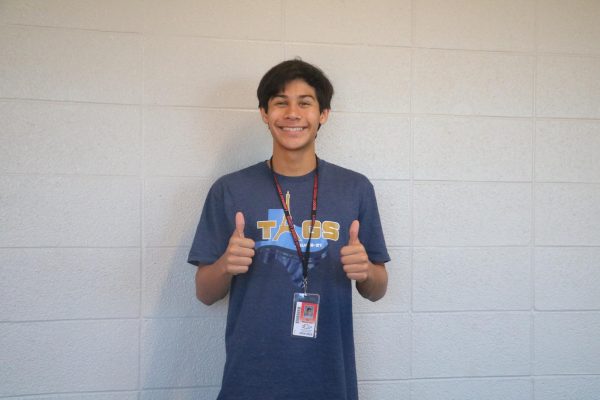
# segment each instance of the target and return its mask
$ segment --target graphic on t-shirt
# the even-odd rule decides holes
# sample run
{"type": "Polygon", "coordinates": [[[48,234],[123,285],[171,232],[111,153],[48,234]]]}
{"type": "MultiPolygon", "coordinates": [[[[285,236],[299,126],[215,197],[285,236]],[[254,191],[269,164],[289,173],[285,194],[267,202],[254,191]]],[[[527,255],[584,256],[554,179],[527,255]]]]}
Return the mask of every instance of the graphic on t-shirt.
{"type": "MultiPolygon", "coordinates": [[[[300,287],[302,283],[302,266],[283,209],[269,209],[266,220],[256,221],[262,240],[255,243],[257,254],[266,264],[274,262],[285,268],[291,276],[292,280],[300,287]]],[[[328,244],[328,240],[337,241],[339,237],[340,224],[333,221],[322,221],[316,220],[312,232],[310,244],[310,255],[308,265],[309,271],[314,268],[326,257],[328,244]]],[[[294,224],[294,229],[298,237],[301,250],[305,252],[310,233],[312,220],[308,219],[303,221],[300,226],[294,224]]],[[[290,193],[285,194],[288,208],[293,215],[290,205],[290,193]]]]}

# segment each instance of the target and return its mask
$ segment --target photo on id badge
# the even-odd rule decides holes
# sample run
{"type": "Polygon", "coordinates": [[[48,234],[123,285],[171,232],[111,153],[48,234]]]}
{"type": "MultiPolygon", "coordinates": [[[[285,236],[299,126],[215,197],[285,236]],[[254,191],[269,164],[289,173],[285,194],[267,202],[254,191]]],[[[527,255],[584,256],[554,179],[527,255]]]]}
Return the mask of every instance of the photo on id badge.
{"type": "Polygon", "coordinates": [[[294,298],[294,309],[292,325],[292,336],[300,337],[315,338],[317,337],[317,328],[320,296],[316,294],[295,293],[294,298]]]}

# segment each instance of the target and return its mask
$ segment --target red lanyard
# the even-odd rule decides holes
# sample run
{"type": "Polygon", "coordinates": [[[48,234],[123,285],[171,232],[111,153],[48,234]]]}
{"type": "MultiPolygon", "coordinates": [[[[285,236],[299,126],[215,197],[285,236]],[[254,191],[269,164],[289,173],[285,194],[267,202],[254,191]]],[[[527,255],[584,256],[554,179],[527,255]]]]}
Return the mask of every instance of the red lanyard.
{"type": "Polygon", "coordinates": [[[308,265],[310,254],[310,245],[314,226],[316,221],[317,207],[318,181],[318,158],[316,158],[316,167],[314,176],[312,200],[311,219],[311,223],[309,235],[304,256],[302,253],[297,233],[296,233],[293,220],[286,202],[284,198],[283,192],[276,175],[273,164],[273,159],[271,156],[270,164],[275,186],[278,193],[285,216],[288,224],[288,228],[291,234],[299,257],[302,263],[303,271],[303,284],[304,292],[307,293],[308,279],[308,265]]]}

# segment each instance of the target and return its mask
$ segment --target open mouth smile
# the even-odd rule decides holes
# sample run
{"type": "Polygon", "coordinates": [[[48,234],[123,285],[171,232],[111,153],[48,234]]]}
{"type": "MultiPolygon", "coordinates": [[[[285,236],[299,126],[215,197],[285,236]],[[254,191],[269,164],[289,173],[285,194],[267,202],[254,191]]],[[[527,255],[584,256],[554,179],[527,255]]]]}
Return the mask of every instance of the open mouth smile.
{"type": "Polygon", "coordinates": [[[299,132],[305,129],[305,127],[280,127],[281,130],[291,132],[299,132]]]}

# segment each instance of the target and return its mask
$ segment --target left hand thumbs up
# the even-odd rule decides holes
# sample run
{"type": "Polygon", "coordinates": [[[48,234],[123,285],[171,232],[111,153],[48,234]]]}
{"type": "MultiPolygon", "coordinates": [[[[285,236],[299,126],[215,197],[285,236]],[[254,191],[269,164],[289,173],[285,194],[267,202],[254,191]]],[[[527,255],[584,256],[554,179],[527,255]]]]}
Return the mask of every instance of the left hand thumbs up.
{"type": "Polygon", "coordinates": [[[354,220],[351,225],[349,231],[349,240],[348,244],[351,245],[359,245],[360,243],[358,236],[359,232],[360,224],[358,220],[354,220]]]}
{"type": "Polygon", "coordinates": [[[360,282],[366,281],[369,278],[370,264],[365,248],[360,242],[358,237],[360,225],[358,220],[354,220],[349,229],[349,239],[348,244],[341,249],[340,255],[343,268],[348,278],[360,282]]]}

